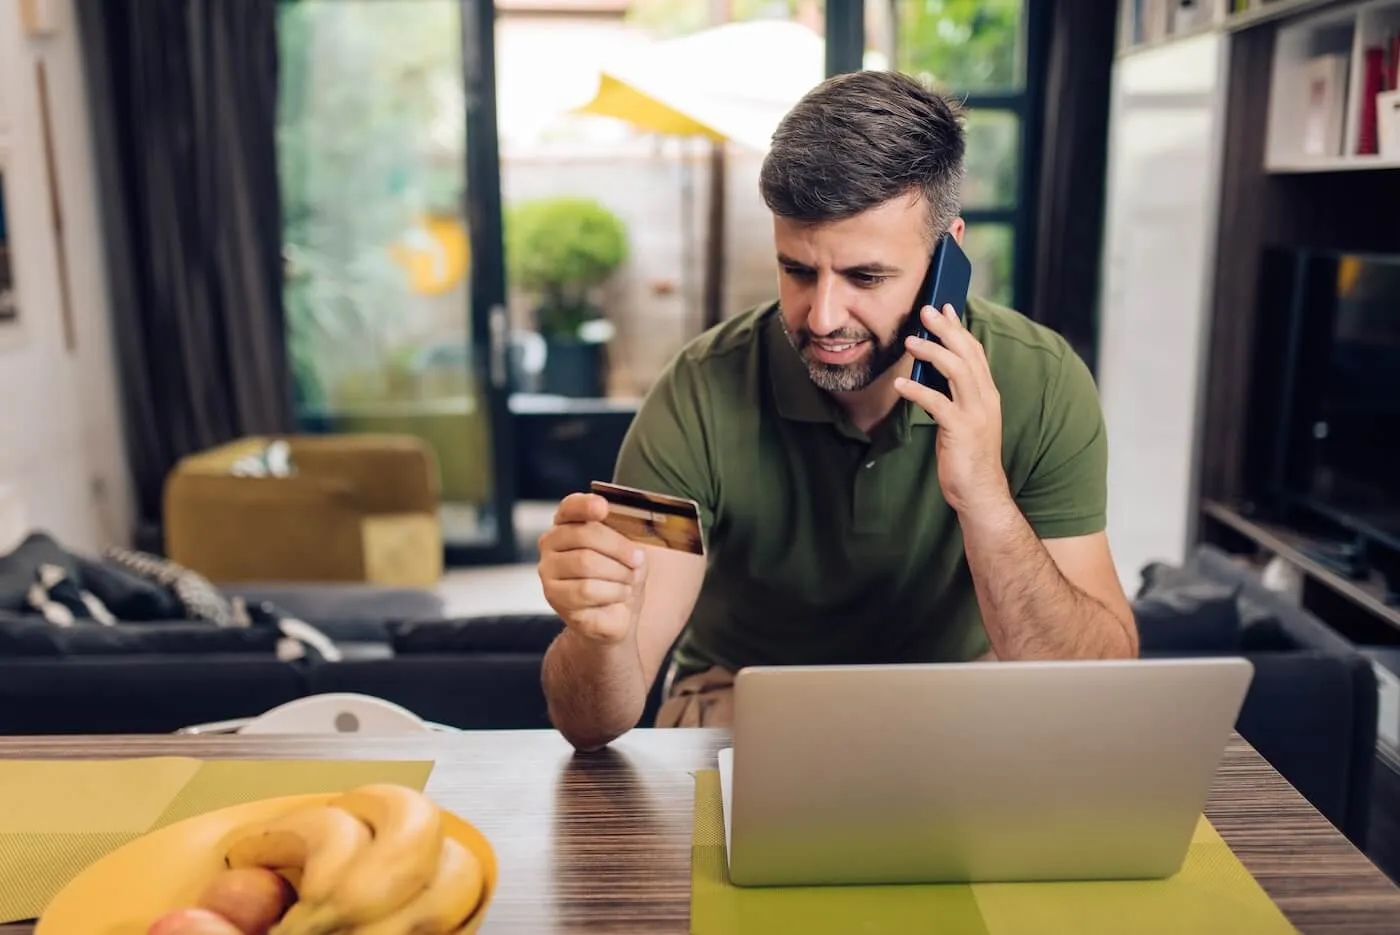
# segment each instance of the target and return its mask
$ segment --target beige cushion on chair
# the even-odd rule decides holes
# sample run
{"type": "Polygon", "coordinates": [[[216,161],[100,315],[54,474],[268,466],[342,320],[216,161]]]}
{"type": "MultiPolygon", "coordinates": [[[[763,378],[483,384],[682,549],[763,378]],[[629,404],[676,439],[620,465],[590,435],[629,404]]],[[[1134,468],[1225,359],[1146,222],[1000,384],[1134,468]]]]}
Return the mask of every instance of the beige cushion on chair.
{"type": "Polygon", "coordinates": [[[361,521],[361,533],[364,552],[365,579],[368,583],[408,587],[435,587],[443,575],[443,557],[440,526],[436,515],[401,513],[365,516],[361,521]]]}

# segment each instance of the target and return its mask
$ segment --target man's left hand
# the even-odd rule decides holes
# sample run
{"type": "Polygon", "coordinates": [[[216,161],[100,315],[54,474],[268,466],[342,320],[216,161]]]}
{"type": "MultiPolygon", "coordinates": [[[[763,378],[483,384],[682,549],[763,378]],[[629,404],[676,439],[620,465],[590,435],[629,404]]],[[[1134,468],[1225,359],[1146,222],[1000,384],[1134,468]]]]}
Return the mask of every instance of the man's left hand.
{"type": "Polygon", "coordinates": [[[999,396],[982,345],[964,326],[950,304],[941,313],[928,306],[920,313],[926,329],[943,344],[910,336],[905,345],[913,357],[931,364],[949,380],[951,397],[902,377],[894,385],[899,394],[927,411],[938,425],[937,454],[938,478],[946,501],[960,514],[986,506],[1002,506],[1012,500],[1002,461],[1002,414],[999,396]]]}

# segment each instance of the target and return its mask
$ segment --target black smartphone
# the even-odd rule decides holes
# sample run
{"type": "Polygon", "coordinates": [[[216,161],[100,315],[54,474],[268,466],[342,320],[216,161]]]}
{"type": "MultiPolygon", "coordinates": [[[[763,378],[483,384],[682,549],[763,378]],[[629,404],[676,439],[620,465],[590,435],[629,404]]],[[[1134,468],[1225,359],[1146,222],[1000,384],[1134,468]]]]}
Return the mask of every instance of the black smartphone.
{"type": "MultiPolygon", "coordinates": [[[[940,236],[934,249],[928,271],[917,295],[912,313],[916,325],[915,334],[925,340],[937,340],[923,325],[920,317],[921,309],[930,305],[940,312],[945,305],[952,304],[960,320],[964,318],[972,271],[970,260],[950,233],[945,232],[940,236]]],[[[910,379],[918,383],[951,396],[947,378],[931,364],[915,359],[910,379]]]]}

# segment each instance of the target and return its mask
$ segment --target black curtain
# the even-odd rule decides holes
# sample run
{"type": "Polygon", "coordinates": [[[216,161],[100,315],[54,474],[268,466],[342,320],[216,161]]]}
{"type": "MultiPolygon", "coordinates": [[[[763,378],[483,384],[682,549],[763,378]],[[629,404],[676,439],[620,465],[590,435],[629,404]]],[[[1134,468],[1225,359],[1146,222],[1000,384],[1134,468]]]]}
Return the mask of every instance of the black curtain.
{"type": "Polygon", "coordinates": [[[1095,364],[1098,328],[1097,314],[1103,220],[1111,78],[1117,27],[1117,0],[1031,0],[1047,4],[1044,12],[1049,18],[1043,82],[1044,98],[1034,262],[1030,310],[1033,317],[1063,334],[1092,368],[1095,364]]]}
{"type": "Polygon", "coordinates": [[[294,419],[282,300],[281,215],[275,144],[277,89],[276,0],[76,0],[93,122],[115,341],[122,384],[128,448],[143,528],[158,528],[164,478],[180,457],[249,434],[290,432],[294,419]]]}

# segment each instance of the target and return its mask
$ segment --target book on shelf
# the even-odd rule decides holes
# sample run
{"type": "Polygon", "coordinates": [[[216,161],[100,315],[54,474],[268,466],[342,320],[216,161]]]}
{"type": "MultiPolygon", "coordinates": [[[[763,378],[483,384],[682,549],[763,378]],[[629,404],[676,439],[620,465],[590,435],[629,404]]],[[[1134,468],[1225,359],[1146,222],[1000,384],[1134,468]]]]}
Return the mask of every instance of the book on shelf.
{"type": "Polygon", "coordinates": [[[1301,143],[1301,154],[1312,157],[1340,156],[1343,152],[1349,55],[1343,53],[1317,55],[1307,61],[1305,68],[1303,133],[1301,143]]]}
{"type": "Polygon", "coordinates": [[[1364,56],[1360,90],[1361,98],[1355,151],[1357,155],[1377,155],[1380,151],[1378,116],[1378,96],[1387,92],[1397,90],[1397,80],[1400,76],[1400,28],[1392,30],[1377,43],[1369,46],[1363,52],[1364,56]]]}

